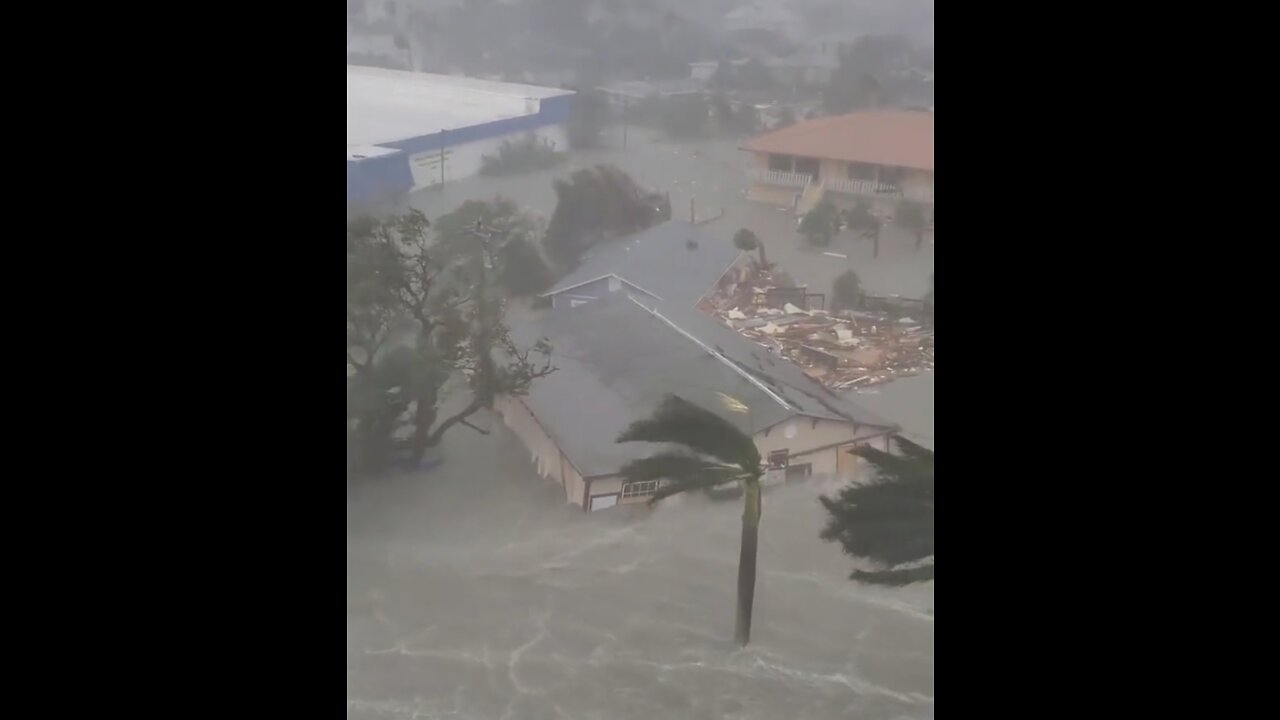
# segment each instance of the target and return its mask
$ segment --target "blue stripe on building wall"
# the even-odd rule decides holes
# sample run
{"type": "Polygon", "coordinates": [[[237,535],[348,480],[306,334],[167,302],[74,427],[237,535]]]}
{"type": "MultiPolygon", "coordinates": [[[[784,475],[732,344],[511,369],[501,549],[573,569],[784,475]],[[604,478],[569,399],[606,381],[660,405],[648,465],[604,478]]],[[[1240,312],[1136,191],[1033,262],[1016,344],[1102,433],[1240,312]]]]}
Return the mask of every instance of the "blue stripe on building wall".
{"type": "Polygon", "coordinates": [[[381,200],[394,195],[408,192],[413,186],[414,182],[406,153],[398,152],[394,154],[356,160],[347,160],[347,202],[364,202],[381,200]]]}
{"type": "Polygon", "coordinates": [[[347,200],[362,202],[393,192],[406,192],[414,186],[408,156],[427,151],[436,151],[453,146],[530,131],[566,122],[575,96],[571,94],[542,99],[538,114],[503,119],[452,130],[442,130],[426,135],[380,144],[380,146],[403,151],[395,154],[353,161],[347,160],[347,200]]]}

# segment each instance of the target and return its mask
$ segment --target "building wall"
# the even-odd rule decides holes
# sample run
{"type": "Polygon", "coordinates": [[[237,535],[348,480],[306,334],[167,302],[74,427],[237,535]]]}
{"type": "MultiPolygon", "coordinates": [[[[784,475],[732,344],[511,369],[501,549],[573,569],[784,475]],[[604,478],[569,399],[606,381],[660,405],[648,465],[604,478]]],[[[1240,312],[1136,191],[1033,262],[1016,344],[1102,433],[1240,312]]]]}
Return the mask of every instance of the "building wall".
{"type": "Polygon", "coordinates": [[[623,503],[621,497],[622,480],[620,476],[611,476],[592,478],[588,492],[590,505],[587,509],[591,511],[597,511],[620,504],[632,504],[635,499],[629,499],[623,503]]]}
{"type": "Polygon", "coordinates": [[[548,435],[533,415],[519,398],[504,396],[495,400],[495,406],[506,424],[531,453],[531,459],[540,475],[553,480],[562,485],[568,503],[582,506],[585,484],[581,475],[561,452],[558,446],[548,435]]]}
{"type": "MultiPolygon", "coordinates": [[[[856,434],[853,424],[831,420],[796,417],[756,435],[755,441],[762,458],[767,460],[769,453],[783,449],[789,450],[790,465],[811,464],[813,478],[850,480],[855,478],[861,461],[854,456],[840,457],[857,444],[853,439],[856,434]],[[788,426],[794,431],[793,437],[787,438],[788,426]],[[815,448],[827,448],[812,452],[815,448]],[[827,447],[839,443],[837,447],[827,447]]],[[[885,439],[877,438],[871,441],[876,448],[885,449],[885,439]]]]}
{"type": "MultiPolygon", "coordinates": [[[[858,478],[864,461],[847,452],[858,444],[867,443],[886,451],[890,449],[888,435],[855,443],[855,431],[852,424],[823,419],[796,417],[756,435],[755,441],[762,458],[766,460],[771,452],[787,448],[791,466],[806,464],[811,466],[811,478],[820,481],[834,479],[846,481],[858,478]],[[787,437],[789,425],[793,430],[792,437],[787,437]]],[[[586,510],[594,503],[596,511],[617,505],[641,504],[648,501],[648,497],[621,498],[622,480],[620,476],[594,477],[588,484],[519,398],[503,396],[494,403],[505,423],[530,451],[532,460],[540,475],[560,483],[565,493],[566,502],[586,510]]],[[[766,478],[766,483],[784,482],[785,474],[771,472],[766,478]]]]}
{"type": "Polygon", "coordinates": [[[796,201],[796,197],[802,191],[799,189],[769,185],[752,182],[748,189],[748,200],[772,205],[777,207],[794,208],[796,201]]]}
{"type": "MultiPolygon", "coordinates": [[[[443,148],[441,146],[411,154],[409,160],[415,190],[439,185],[442,181],[441,164],[441,150],[443,149],[444,168],[443,182],[447,183],[476,175],[481,168],[481,158],[485,155],[496,155],[501,144],[508,140],[515,142],[523,139],[530,131],[524,130],[505,135],[453,145],[449,143],[449,132],[443,133],[443,148]]],[[[539,140],[551,142],[557,150],[568,150],[568,139],[562,126],[555,125],[532,130],[539,140]]]]}
{"type": "Polygon", "coordinates": [[[903,181],[904,188],[908,190],[925,191],[932,193],[934,189],[934,172],[921,170],[908,170],[905,175],[903,181]]]}
{"type": "MultiPolygon", "coordinates": [[[[567,121],[575,95],[569,94],[535,100],[522,100],[515,98],[512,102],[523,102],[527,114],[452,130],[424,129],[426,134],[392,142],[381,143],[380,147],[402,150],[395,161],[407,167],[414,190],[442,183],[441,156],[443,151],[443,183],[470,177],[478,173],[482,155],[496,153],[503,140],[518,140],[530,132],[553,143],[557,149],[569,149],[563,124],[567,121]]],[[[361,198],[352,196],[351,170],[349,165],[348,200],[358,202],[361,198]]]]}
{"type": "Polygon", "coordinates": [[[393,154],[347,161],[347,200],[352,203],[376,203],[388,201],[409,192],[413,184],[413,179],[406,164],[406,159],[403,153],[393,154]]]}

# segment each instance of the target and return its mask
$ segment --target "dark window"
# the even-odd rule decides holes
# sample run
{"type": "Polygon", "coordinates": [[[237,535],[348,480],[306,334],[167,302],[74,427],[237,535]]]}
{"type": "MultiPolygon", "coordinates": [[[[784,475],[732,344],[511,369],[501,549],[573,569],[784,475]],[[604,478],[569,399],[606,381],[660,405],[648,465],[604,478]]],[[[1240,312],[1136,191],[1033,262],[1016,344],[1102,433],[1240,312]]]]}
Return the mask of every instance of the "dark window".
{"type": "Polygon", "coordinates": [[[792,162],[792,157],[787,155],[777,155],[771,154],[769,157],[769,170],[787,172],[791,172],[793,167],[792,162]]]}
{"type": "Polygon", "coordinates": [[[874,181],[876,178],[876,166],[872,164],[854,162],[847,165],[847,173],[848,179],[855,180],[863,180],[874,181]]]}
{"type": "Polygon", "coordinates": [[[789,449],[783,449],[781,450],[771,451],[768,456],[768,468],[771,470],[782,469],[788,467],[789,457],[789,449]]]}
{"type": "Polygon", "coordinates": [[[880,184],[892,187],[896,187],[900,186],[905,173],[901,167],[880,167],[879,176],[880,184]]]}
{"type": "Polygon", "coordinates": [[[817,159],[809,158],[797,158],[795,164],[795,173],[810,175],[815,180],[819,178],[819,170],[820,164],[817,159]]]}

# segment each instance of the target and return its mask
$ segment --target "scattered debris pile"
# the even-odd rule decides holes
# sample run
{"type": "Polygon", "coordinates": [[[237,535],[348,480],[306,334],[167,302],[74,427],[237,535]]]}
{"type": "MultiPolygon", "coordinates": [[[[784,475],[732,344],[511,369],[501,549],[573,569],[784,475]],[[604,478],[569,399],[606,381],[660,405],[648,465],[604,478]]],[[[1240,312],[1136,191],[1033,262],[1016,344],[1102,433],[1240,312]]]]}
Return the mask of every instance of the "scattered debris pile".
{"type": "Polygon", "coordinates": [[[934,333],[931,321],[903,315],[901,307],[891,303],[875,303],[871,309],[830,313],[822,309],[808,309],[791,302],[776,303],[780,296],[769,283],[776,279],[767,272],[753,270],[727,279],[703,307],[734,329],[772,352],[797,364],[810,376],[831,390],[842,391],[869,386],[932,369],[934,362],[934,333]]]}

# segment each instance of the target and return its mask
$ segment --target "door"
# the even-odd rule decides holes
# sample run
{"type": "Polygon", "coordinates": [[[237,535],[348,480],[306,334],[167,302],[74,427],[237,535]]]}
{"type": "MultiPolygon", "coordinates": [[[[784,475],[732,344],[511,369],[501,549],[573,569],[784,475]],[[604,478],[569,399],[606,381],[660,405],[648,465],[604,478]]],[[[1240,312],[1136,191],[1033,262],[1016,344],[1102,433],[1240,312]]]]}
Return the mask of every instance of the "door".
{"type": "Polygon", "coordinates": [[[589,510],[593,511],[605,509],[613,507],[617,504],[619,495],[615,494],[603,495],[591,496],[589,504],[589,510]]]}

